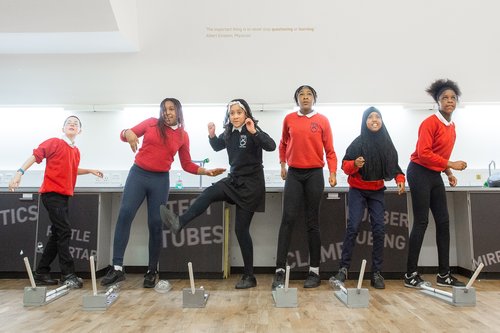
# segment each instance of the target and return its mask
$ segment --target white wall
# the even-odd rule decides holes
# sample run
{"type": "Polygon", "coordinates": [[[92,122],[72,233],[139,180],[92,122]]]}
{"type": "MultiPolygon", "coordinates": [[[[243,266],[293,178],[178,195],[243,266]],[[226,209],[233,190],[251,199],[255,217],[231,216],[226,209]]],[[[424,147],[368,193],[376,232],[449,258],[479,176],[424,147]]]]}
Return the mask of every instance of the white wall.
{"type": "MultiPolygon", "coordinates": [[[[0,54],[0,104],[144,104],[157,103],[167,96],[177,97],[184,103],[223,103],[237,95],[256,103],[288,103],[292,90],[305,82],[317,88],[322,103],[413,103],[430,101],[424,90],[433,79],[445,77],[457,80],[462,88],[466,102],[500,102],[500,44],[495,42],[500,32],[497,15],[500,10],[500,2],[495,0],[467,1],[442,0],[438,1],[361,0],[343,1],[260,0],[248,1],[237,0],[193,1],[137,0],[136,4],[139,51],[131,53],[33,54],[0,54]]],[[[28,15],[15,22],[39,22],[34,18],[53,17],[53,7],[46,6],[36,11],[17,11],[11,15],[28,15]]],[[[0,32],[13,32],[7,27],[1,27],[0,32]]],[[[80,12],[74,11],[76,22],[80,12]]]]}
{"type": "MultiPolygon", "coordinates": [[[[118,112],[74,112],[83,122],[82,132],[76,140],[82,154],[81,167],[97,168],[107,171],[128,171],[133,162],[134,156],[128,145],[119,139],[119,134],[122,129],[130,127],[150,116],[157,116],[158,112],[157,107],[149,109],[135,109],[118,112]]],[[[496,127],[496,120],[497,107],[469,106],[455,110],[454,119],[457,125],[457,139],[451,159],[460,159],[468,161],[468,171],[456,172],[460,185],[481,185],[485,180],[489,161],[496,160],[500,164],[500,141],[496,127]],[[481,179],[476,179],[477,174],[481,174],[481,179]]],[[[61,135],[62,122],[72,112],[48,110],[40,111],[31,111],[19,109],[0,109],[0,151],[2,155],[0,162],[0,172],[5,176],[7,172],[16,170],[30,155],[34,147],[47,138],[61,135]]],[[[192,159],[197,160],[209,158],[210,162],[206,167],[228,167],[226,151],[214,152],[208,143],[206,126],[209,121],[214,121],[220,134],[225,111],[225,106],[185,106],[184,111],[187,131],[190,135],[192,159]]],[[[409,110],[396,106],[385,106],[380,107],[386,125],[398,150],[401,168],[406,169],[410,154],[414,151],[418,127],[421,121],[434,111],[409,110]]],[[[316,108],[329,117],[333,131],[335,148],[340,161],[348,145],[359,133],[361,125],[361,115],[366,106],[344,106],[320,105],[316,108]]],[[[259,126],[279,143],[283,118],[289,111],[254,111],[254,117],[259,120],[259,126]]],[[[267,171],[279,171],[278,150],[264,153],[264,166],[267,171]]],[[[198,184],[198,177],[190,177],[183,171],[184,180],[189,184],[198,184]]],[[[39,180],[25,178],[24,186],[39,186],[39,180]]],[[[177,158],[171,170],[181,170],[177,158]]],[[[44,164],[34,165],[32,170],[43,170],[44,164]]],[[[339,171],[340,181],[345,183],[345,176],[339,171]]],[[[0,186],[6,186],[8,179],[0,180],[0,186]]],[[[93,180],[92,175],[79,178],[93,180]]],[[[204,184],[210,184],[209,179],[204,184]]]]}

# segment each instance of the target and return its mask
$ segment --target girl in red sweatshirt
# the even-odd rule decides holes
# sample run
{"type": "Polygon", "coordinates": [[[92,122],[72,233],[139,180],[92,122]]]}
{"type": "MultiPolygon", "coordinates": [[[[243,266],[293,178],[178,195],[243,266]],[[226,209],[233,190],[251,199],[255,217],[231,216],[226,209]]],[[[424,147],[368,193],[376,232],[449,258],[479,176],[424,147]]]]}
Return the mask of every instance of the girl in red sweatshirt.
{"type": "Polygon", "coordinates": [[[438,105],[438,111],[424,120],[421,124],[418,133],[418,139],[415,151],[411,156],[407,172],[408,181],[410,189],[414,219],[410,238],[407,265],[407,272],[404,278],[405,287],[420,288],[423,284],[430,285],[430,283],[423,280],[418,273],[417,268],[420,251],[425,233],[429,220],[429,210],[432,212],[436,226],[436,239],[438,254],[439,271],[437,277],[437,284],[441,286],[464,286],[464,284],[451,275],[449,264],[449,248],[450,244],[449,221],[445,187],[441,175],[441,171],[447,175],[450,186],[456,186],[457,180],[451,170],[464,170],[467,166],[466,161],[453,161],[449,160],[456,138],[455,125],[451,119],[461,93],[457,84],[450,80],[436,80],[427,90],[438,105]]]}
{"type": "Polygon", "coordinates": [[[337,159],[333,144],[333,138],[328,118],[313,109],[318,94],[312,87],[305,85],[300,87],[295,91],[294,98],[296,103],[299,107],[299,111],[288,114],[283,121],[282,136],[279,147],[279,155],[281,167],[281,176],[285,183],[283,197],[283,214],[278,239],[278,244],[276,262],[276,273],[272,285],[273,289],[284,285],[285,270],[292,231],[297,218],[300,214],[298,208],[304,203],[304,212],[308,236],[310,264],[308,275],[304,283],[304,288],[314,288],[319,286],[321,282],[319,270],[321,246],[319,222],[319,211],[321,199],[324,189],[324,183],[323,168],[325,164],[325,155],[329,173],[329,184],[333,187],[337,182],[336,177],[337,159]]]}

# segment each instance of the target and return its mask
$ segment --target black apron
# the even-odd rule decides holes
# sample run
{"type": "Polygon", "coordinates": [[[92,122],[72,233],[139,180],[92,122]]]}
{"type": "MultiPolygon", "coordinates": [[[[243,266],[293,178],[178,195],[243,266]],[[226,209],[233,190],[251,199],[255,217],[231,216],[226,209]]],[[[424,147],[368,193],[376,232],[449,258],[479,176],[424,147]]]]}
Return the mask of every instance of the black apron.
{"type": "Polygon", "coordinates": [[[258,172],[249,175],[235,176],[230,174],[226,177],[214,184],[214,186],[218,186],[223,189],[226,194],[233,200],[229,203],[235,204],[248,211],[255,212],[264,212],[265,208],[265,182],[263,169],[258,172]]]}

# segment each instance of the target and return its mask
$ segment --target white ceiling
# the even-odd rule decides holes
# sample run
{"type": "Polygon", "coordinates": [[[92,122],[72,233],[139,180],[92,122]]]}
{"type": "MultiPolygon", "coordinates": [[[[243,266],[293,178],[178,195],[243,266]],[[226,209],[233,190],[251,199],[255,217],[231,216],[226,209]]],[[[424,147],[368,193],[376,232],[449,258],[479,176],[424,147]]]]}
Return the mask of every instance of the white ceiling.
{"type": "Polygon", "coordinates": [[[125,0],[7,0],[1,0],[0,5],[0,53],[7,54],[53,54],[86,53],[138,52],[136,0],[125,0]]]}

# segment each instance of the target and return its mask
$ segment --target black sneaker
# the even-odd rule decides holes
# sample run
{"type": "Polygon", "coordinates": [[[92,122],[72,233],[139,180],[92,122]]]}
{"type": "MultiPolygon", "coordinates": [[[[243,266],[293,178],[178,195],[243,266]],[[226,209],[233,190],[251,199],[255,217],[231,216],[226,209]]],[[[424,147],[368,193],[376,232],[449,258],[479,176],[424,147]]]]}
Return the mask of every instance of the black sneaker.
{"type": "Polygon", "coordinates": [[[319,287],[321,283],[321,279],[319,275],[311,271],[309,271],[308,275],[304,283],[304,288],[314,288],[319,287]]]}
{"type": "Polygon", "coordinates": [[[69,289],[78,289],[83,287],[83,280],[79,277],[74,274],[75,273],[71,273],[61,277],[61,284],[68,286],[69,289]]]}
{"type": "Polygon", "coordinates": [[[380,273],[380,272],[377,271],[372,274],[371,281],[371,286],[377,289],[385,289],[385,284],[384,279],[380,273]]]}
{"type": "Polygon", "coordinates": [[[274,290],[277,288],[283,288],[285,283],[285,272],[280,270],[281,271],[276,272],[272,285],[272,290],[274,290]]]}
{"type": "Polygon", "coordinates": [[[181,228],[178,215],[168,209],[165,205],[161,205],[160,208],[160,216],[163,223],[164,224],[171,230],[173,234],[177,234],[180,230],[181,228]]]}
{"type": "Polygon", "coordinates": [[[465,284],[457,279],[449,272],[443,276],[439,274],[437,274],[437,286],[453,287],[453,286],[458,287],[465,287],[465,284]]]}
{"type": "Polygon", "coordinates": [[[143,285],[144,288],[154,288],[156,284],[156,277],[157,273],[156,271],[148,270],[144,276],[144,280],[143,285]]]}
{"type": "Polygon", "coordinates": [[[56,285],[58,284],[58,280],[56,279],[52,279],[50,275],[50,273],[40,273],[34,272],[33,275],[36,285],[44,286],[49,285],[56,285]]]}
{"type": "Polygon", "coordinates": [[[404,284],[406,287],[413,288],[420,288],[423,286],[431,286],[431,283],[427,281],[424,281],[417,272],[413,272],[409,277],[406,273],[404,279],[404,284]]]}
{"type": "Polygon", "coordinates": [[[106,274],[102,279],[100,283],[102,287],[103,286],[108,286],[121,281],[125,280],[125,274],[123,271],[114,269],[114,266],[109,266],[109,268],[106,274]]]}
{"type": "Polygon", "coordinates": [[[246,289],[256,287],[257,284],[256,279],[254,275],[250,275],[244,274],[235,286],[235,289],[246,289]]]}
{"type": "Polygon", "coordinates": [[[338,272],[334,277],[334,279],[344,284],[345,280],[347,279],[348,271],[346,267],[341,267],[338,272]]]}

